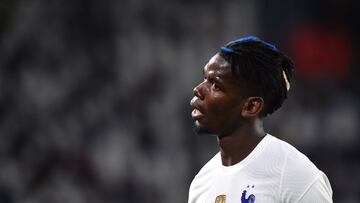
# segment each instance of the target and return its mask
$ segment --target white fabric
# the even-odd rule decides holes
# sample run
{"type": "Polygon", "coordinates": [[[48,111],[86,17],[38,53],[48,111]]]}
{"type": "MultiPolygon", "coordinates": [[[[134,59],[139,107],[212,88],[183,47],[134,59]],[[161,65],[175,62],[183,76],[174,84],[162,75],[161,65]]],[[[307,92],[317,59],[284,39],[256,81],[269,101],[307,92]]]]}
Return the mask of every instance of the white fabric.
{"type": "Polygon", "coordinates": [[[303,154],[289,144],[272,136],[267,134],[249,155],[242,161],[234,165],[226,167],[222,165],[220,153],[218,153],[205,165],[195,177],[190,186],[188,203],[269,203],[318,202],[325,203],[332,202],[332,190],[329,182],[325,174],[321,171],[303,154]]]}

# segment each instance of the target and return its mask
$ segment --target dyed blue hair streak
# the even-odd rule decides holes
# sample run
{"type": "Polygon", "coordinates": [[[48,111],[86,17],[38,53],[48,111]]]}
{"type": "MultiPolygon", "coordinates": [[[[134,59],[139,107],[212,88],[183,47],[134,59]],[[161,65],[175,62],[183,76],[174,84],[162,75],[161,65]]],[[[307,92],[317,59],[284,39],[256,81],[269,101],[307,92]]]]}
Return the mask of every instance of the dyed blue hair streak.
{"type": "Polygon", "coordinates": [[[249,36],[247,37],[241,38],[230,42],[225,45],[225,47],[221,47],[221,50],[226,53],[228,53],[241,54],[239,53],[234,51],[233,49],[229,48],[230,47],[239,44],[247,42],[256,41],[254,42],[259,42],[265,45],[271,49],[275,51],[278,51],[277,47],[274,45],[259,39],[259,38],[253,36],[249,36]]]}

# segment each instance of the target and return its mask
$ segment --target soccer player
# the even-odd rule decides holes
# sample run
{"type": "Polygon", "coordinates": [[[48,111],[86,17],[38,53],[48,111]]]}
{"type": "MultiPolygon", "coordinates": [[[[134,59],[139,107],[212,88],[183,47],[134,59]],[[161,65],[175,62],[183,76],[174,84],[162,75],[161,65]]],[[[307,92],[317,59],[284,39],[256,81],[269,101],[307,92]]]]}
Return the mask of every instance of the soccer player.
{"type": "Polygon", "coordinates": [[[275,46],[255,37],[246,37],[229,43],[213,56],[203,69],[204,79],[193,91],[194,96],[190,103],[193,108],[192,114],[197,131],[217,135],[219,151],[199,172],[192,181],[189,192],[188,203],[285,203],[302,202],[306,203],[319,202],[332,202],[332,190],[326,175],[321,171],[303,154],[289,144],[265,132],[263,125],[263,118],[271,114],[279,108],[287,97],[294,67],[293,62],[275,46]]]}

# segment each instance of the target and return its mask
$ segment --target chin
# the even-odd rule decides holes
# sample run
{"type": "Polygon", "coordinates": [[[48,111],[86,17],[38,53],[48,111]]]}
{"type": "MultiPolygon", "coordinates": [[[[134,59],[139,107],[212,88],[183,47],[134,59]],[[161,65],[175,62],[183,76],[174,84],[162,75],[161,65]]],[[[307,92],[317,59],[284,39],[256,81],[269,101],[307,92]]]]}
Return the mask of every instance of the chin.
{"type": "Polygon", "coordinates": [[[194,126],[194,132],[199,135],[214,135],[215,133],[211,130],[208,128],[204,127],[197,121],[195,121],[194,126]]]}

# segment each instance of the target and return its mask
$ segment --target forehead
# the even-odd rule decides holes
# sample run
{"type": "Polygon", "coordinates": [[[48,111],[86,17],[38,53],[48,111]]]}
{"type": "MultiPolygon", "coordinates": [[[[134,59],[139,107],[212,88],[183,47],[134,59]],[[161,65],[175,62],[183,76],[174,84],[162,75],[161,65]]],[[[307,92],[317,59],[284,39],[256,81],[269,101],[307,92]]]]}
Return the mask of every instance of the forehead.
{"type": "Polygon", "coordinates": [[[204,74],[216,74],[217,76],[221,76],[232,75],[231,70],[231,66],[229,62],[228,62],[222,57],[218,54],[215,54],[209,61],[205,66],[203,70],[204,74]]]}

